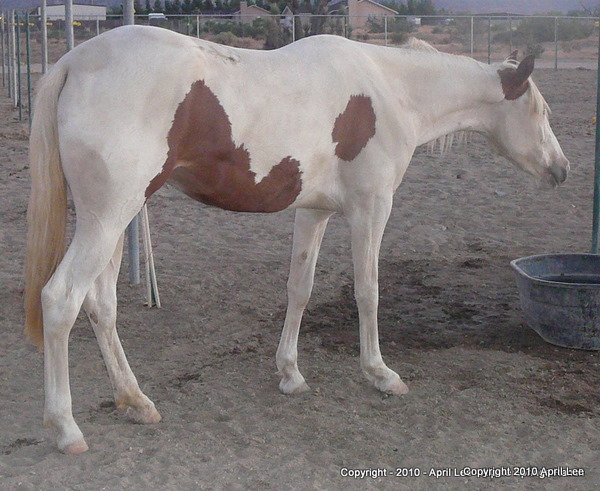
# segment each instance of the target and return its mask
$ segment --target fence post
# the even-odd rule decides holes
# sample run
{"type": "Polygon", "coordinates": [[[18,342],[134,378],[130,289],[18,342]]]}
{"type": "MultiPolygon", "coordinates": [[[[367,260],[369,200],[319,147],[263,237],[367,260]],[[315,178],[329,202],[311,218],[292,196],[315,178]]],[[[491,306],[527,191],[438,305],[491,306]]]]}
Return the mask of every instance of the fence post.
{"type": "Polygon", "coordinates": [[[295,25],[296,19],[296,15],[292,15],[292,42],[295,42],[296,30],[296,23],[295,25]]]}
{"type": "Polygon", "coordinates": [[[554,17],[554,35],[555,49],[554,56],[555,54],[554,66],[555,72],[558,68],[558,17],[554,17]]]}
{"type": "MultiPolygon", "coordinates": [[[[597,83],[596,119],[595,154],[595,163],[594,167],[595,171],[594,186],[592,236],[592,246],[591,250],[592,254],[598,254],[599,250],[599,242],[598,240],[600,224],[600,120],[600,77],[597,83]]],[[[599,78],[600,76],[600,35],[599,35],[598,56],[598,63],[597,72],[599,78]]],[[[597,29],[598,35],[600,33],[600,29],[597,29]]]]}
{"type": "Polygon", "coordinates": [[[41,21],[41,39],[42,73],[45,74],[48,69],[48,53],[47,30],[47,10],[46,8],[47,4],[46,0],[42,0],[40,12],[41,16],[40,23],[41,21]]]}
{"type": "Polygon", "coordinates": [[[31,127],[32,117],[32,100],[31,95],[32,91],[31,74],[30,36],[29,15],[28,10],[25,15],[26,29],[26,56],[27,78],[27,89],[28,117],[29,127],[31,127]]]}
{"type": "Polygon", "coordinates": [[[133,0],[125,0],[123,3],[123,25],[134,25],[134,4],[133,0]]]}
{"type": "Polygon", "coordinates": [[[5,48],[5,17],[4,12],[0,12],[0,29],[1,45],[1,49],[2,55],[1,53],[2,73],[2,82],[4,88],[6,84],[6,78],[5,67],[6,63],[5,48]]]}
{"type": "Polygon", "coordinates": [[[512,34],[512,19],[509,15],[509,53],[512,53],[513,51],[512,34]]]}
{"type": "Polygon", "coordinates": [[[73,19],[72,0],[65,0],[65,31],[67,47],[68,52],[74,48],[74,36],[73,19]]]}
{"type": "Polygon", "coordinates": [[[16,55],[16,46],[15,23],[15,14],[14,10],[11,10],[9,16],[9,95],[12,99],[13,107],[17,107],[18,100],[17,99],[17,78],[16,55]]]}
{"type": "Polygon", "coordinates": [[[384,22],[385,40],[385,46],[388,46],[388,15],[384,16],[384,22]]]}
{"type": "Polygon", "coordinates": [[[491,17],[488,17],[488,64],[491,64],[491,17]]]}
{"type": "Polygon", "coordinates": [[[471,16],[470,29],[470,51],[471,57],[474,57],[474,18],[475,17],[471,16]]]}
{"type": "Polygon", "coordinates": [[[21,46],[20,39],[21,35],[20,24],[20,16],[18,13],[16,16],[16,51],[17,73],[17,81],[16,85],[17,101],[19,116],[19,121],[22,121],[23,116],[22,111],[22,101],[21,72],[21,46]]]}
{"type": "Polygon", "coordinates": [[[197,22],[196,27],[196,37],[199,38],[200,38],[200,17],[198,14],[196,17],[197,22]]]}
{"type": "MultiPolygon", "coordinates": [[[[139,213],[131,221],[126,230],[128,246],[129,268],[129,280],[131,284],[140,284],[140,271],[139,264],[140,260],[139,245],[139,213]]],[[[134,0],[125,0],[123,7],[123,25],[133,25],[135,21],[134,16],[134,0]]]]}

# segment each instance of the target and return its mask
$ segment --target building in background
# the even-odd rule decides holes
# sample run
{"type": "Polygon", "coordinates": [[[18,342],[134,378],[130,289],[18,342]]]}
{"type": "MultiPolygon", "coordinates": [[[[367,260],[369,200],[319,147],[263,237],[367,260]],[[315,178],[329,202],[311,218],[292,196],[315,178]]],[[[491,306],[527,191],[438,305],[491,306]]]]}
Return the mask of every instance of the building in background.
{"type": "MultiPolygon", "coordinates": [[[[106,20],[106,15],[107,7],[103,5],[95,5],[73,4],[73,17],[74,21],[106,20]]],[[[65,8],[64,4],[60,4],[56,5],[48,5],[46,9],[48,21],[65,20],[65,8]]],[[[40,9],[38,9],[38,13],[40,16],[40,9]]]]}

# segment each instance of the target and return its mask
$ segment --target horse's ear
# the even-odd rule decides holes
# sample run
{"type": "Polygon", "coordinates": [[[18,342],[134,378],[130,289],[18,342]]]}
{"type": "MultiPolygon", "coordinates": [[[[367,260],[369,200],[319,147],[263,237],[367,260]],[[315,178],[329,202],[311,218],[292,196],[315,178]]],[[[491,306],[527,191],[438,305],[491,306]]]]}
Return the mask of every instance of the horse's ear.
{"type": "Polygon", "coordinates": [[[518,50],[515,50],[508,56],[507,61],[513,61],[517,62],[518,60],[518,50]]]}
{"type": "Polygon", "coordinates": [[[532,73],[534,69],[534,65],[535,55],[529,55],[523,59],[519,65],[517,69],[517,73],[520,73],[522,79],[527,80],[532,73]]]}
{"type": "Polygon", "coordinates": [[[525,93],[529,86],[528,80],[534,68],[534,55],[530,55],[525,57],[516,70],[508,67],[498,71],[501,81],[503,91],[507,100],[513,100],[517,99],[525,93]]]}

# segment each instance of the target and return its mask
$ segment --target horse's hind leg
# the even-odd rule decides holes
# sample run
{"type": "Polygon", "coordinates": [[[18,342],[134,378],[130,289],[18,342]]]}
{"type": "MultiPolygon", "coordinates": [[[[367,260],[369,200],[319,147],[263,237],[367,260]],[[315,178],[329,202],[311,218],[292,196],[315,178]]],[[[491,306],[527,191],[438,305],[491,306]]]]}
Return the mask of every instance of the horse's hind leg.
{"type": "Polygon", "coordinates": [[[161,418],[152,401],[142,392],[128,363],[116,330],[117,302],[116,287],[121,261],[123,246],[123,236],[121,236],[112,258],[106,268],[95,281],[84,301],[83,306],[93,328],[101,350],[112,385],[116,405],[119,410],[126,410],[126,415],[138,423],[158,423],[161,418]]]}
{"type": "Polygon", "coordinates": [[[298,369],[297,362],[297,344],[300,325],[303,313],[310,297],[313,284],[315,267],[324,232],[332,212],[299,208],[296,212],[290,273],[287,286],[288,294],[288,306],[284,326],[276,356],[276,363],[281,377],[280,390],[287,394],[303,392],[310,389],[298,369]]]}
{"type": "Polygon", "coordinates": [[[68,366],[68,342],[69,334],[84,300],[94,281],[106,267],[112,256],[125,226],[116,220],[102,222],[96,215],[85,220],[78,219],[77,225],[73,240],[66,254],[53,275],[41,292],[44,327],[44,361],[45,399],[44,422],[46,426],[53,426],[58,432],[57,444],[60,450],[66,453],[79,453],[87,450],[87,445],[79,428],[75,422],[72,413],[68,366]]]}

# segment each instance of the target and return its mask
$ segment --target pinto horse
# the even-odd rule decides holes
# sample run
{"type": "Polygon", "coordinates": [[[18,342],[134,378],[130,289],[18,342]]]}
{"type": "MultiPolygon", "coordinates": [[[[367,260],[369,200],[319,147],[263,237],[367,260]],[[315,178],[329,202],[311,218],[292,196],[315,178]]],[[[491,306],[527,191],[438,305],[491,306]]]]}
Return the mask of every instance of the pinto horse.
{"type": "Polygon", "coordinates": [[[384,393],[401,394],[409,390],[397,374],[384,364],[379,347],[377,323],[379,246],[392,205],[392,195],[400,183],[417,146],[460,130],[484,133],[499,152],[518,167],[554,187],[565,180],[570,165],[548,123],[548,107],[531,78],[533,57],[488,66],[466,57],[443,54],[431,48],[385,48],[354,42],[335,36],[313,36],[272,52],[230,48],[153,27],[130,26],[115,29],[84,43],[64,56],[41,81],[37,89],[30,144],[32,190],[29,204],[25,302],[27,335],[44,349],[45,399],[44,422],[58,431],[58,448],[65,453],[81,453],[89,448],[72,415],[68,368],[68,336],[80,309],[84,308],[94,329],[112,384],[117,407],[139,422],[154,423],[162,419],[152,402],[141,390],[127,361],[116,331],[116,286],[125,228],[151,196],[167,182],[201,203],[235,211],[270,212],[296,208],[286,319],[276,357],[281,391],[288,394],[309,390],[297,364],[297,341],[302,315],[310,295],[318,252],[329,217],[338,211],[349,220],[359,318],[361,367],[368,380],[384,393]],[[76,207],[76,227],[70,246],[66,247],[67,188],[76,207]]]}

